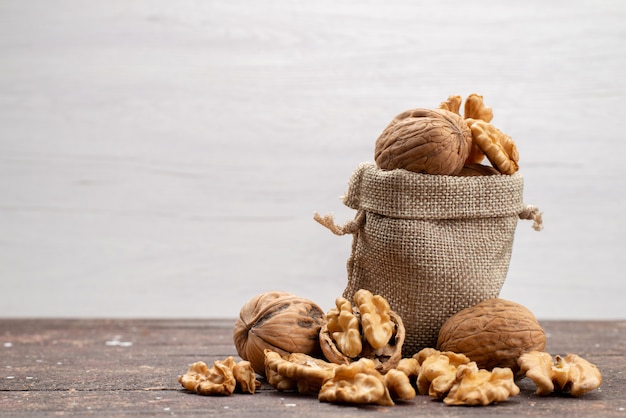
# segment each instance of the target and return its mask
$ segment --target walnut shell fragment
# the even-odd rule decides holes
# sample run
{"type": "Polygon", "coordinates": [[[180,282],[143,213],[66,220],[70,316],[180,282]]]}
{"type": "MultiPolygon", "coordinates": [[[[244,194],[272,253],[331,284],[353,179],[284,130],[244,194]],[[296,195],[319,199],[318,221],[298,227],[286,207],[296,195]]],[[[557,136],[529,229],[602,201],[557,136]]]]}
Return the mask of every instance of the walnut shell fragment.
{"type": "Polygon", "coordinates": [[[471,307],[460,311],[448,319],[440,329],[437,344],[438,350],[449,351],[465,354],[472,361],[476,362],[479,368],[490,370],[496,367],[507,367],[512,369],[514,373],[520,370],[516,360],[525,352],[544,350],[547,336],[532,312],[520,304],[499,298],[486,300],[471,307]]]}
{"type": "Polygon", "coordinates": [[[564,358],[556,354],[554,361],[549,353],[536,351],[523,354],[518,360],[521,371],[537,385],[536,395],[546,395],[555,391],[562,392],[569,392],[573,397],[578,397],[590,391],[598,388],[602,383],[602,376],[600,371],[595,365],[575,354],[568,354],[564,358]]]}
{"type": "Polygon", "coordinates": [[[325,322],[325,313],[318,305],[307,299],[299,297],[291,293],[271,291],[260,294],[249,301],[241,308],[240,314],[234,326],[233,339],[238,354],[242,359],[250,361],[256,373],[263,376],[265,372],[265,349],[269,349],[284,355],[295,352],[313,355],[321,355],[319,344],[319,334],[321,327],[325,322]]]}
{"type": "Polygon", "coordinates": [[[469,154],[472,138],[471,132],[463,118],[456,113],[442,109],[424,109],[418,108],[403,112],[395,117],[382,132],[375,144],[375,161],[379,168],[386,170],[401,169],[421,173],[447,175],[454,175],[460,172],[469,154]]]}
{"type": "Polygon", "coordinates": [[[401,317],[390,309],[385,309],[388,304],[385,299],[382,302],[369,291],[365,290],[355,293],[364,311],[370,313],[370,321],[363,327],[362,320],[362,314],[359,307],[349,304],[345,298],[336,299],[336,308],[329,310],[327,323],[320,328],[319,341],[322,352],[327,360],[337,364],[348,364],[361,358],[367,358],[373,361],[377,370],[384,373],[396,366],[402,357],[402,348],[405,338],[405,329],[401,317]],[[353,336],[358,335],[360,343],[352,342],[345,349],[345,336],[347,332],[346,324],[354,325],[353,317],[359,325],[359,333],[352,333],[353,336]],[[344,322],[344,328],[335,328],[340,322],[338,318],[345,313],[345,317],[349,319],[344,322]],[[379,306],[369,305],[374,299],[378,301],[379,306]],[[379,348],[373,347],[369,340],[374,341],[379,348]],[[352,307],[352,313],[348,316],[348,307],[352,307]],[[366,334],[362,331],[367,328],[370,331],[366,334]],[[389,328],[392,335],[387,339],[389,328]],[[373,320],[372,316],[379,316],[373,320]],[[361,350],[354,349],[360,346],[361,350]],[[373,340],[375,335],[378,340],[373,340]],[[385,341],[385,345],[379,346],[385,341]]]}

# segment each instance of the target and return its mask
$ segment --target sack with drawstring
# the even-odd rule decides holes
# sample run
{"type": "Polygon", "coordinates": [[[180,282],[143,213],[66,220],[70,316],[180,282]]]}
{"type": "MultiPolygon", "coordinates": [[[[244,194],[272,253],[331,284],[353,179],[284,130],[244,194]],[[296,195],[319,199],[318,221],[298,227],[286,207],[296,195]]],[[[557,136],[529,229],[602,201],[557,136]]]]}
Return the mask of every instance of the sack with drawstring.
{"type": "Polygon", "coordinates": [[[348,281],[343,296],[351,301],[355,292],[362,288],[385,297],[392,308],[403,320],[406,330],[403,354],[409,357],[425,347],[435,347],[440,327],[448,318],[459,311],[491,298],[498,297],[508,271],[516,227],[518,219],[532,219],[536,230],[542,229],[541,215],[536,207],[523,204],[523,177],[518,173],[511,175],[453,176],[422,174],[399,169],[383,170],[370,162],[359,165],[351,178],[343,204],[357,211],[354,219],[341,226],[335,224],[332,216],[315,215],[315,219],[338,235],[353,234],[352,250],[347,263],[348,281]]]}

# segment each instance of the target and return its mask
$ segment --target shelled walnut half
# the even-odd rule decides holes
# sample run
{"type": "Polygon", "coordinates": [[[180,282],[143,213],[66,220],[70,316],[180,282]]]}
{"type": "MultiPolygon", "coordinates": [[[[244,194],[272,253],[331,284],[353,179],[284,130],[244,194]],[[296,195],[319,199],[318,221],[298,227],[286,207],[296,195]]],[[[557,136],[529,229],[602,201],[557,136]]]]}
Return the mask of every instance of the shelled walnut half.
{"type": "MultiPolygon", "coordinates": [[[[472,139],[469,154],[465,161],[464,168],[457,174],[462,176],[491,175],[491,170],[483,169],[481,163],[486,157],[493,166],[496,172],[509,175],[517,172],[519,168],[518,164],[519,156],[516,145],[510,136],[506,135],[494,126],[491,122],[493,118],[493,109],[485,104],[481,95],[472,92],[465,100],[463,119],[470,129],[472,139]]],[[[461,96],[453,96],[440,104],[439,109],[452,112],[460,116],[461,96]]]]}
{"type": "Polygon", "coordinates": [[[337,364],[331,363],[300,353],[294,353],[284,356],[277,352],[267,349],[264,351],[265,357],[265,365],[266,369],[265,374],[268,382],[271,386],[280,391],[297,391],[303,394],[317,394],[325,380],[332,377],[337,364]]]}
{"type": "Polygon", "coordinates": [[[602,382],[602,376],[600,371],[595,365],[575,354],[569,354],[564,357],[556,355],[554,361],[549,353],[536,351],[532,351],[522,355],[518,360],[521,371],[537,385],[536,395],[545,395],[555,392],[569,392],[573,397],[578,397],[590,391],[598,388],[602,382]]]}
{"type": "Polygon", "coordinates": [[[488,405],[492,403],[506,401],[509,397],[518,395],[520,391],[519,387],[515,384],[513,372],[508,368],[495,368],[490,371],[482,369],[478,369],[475,362],[459,365],[456,374],[456,381],[444,399],[444,403],[448,405],[488,405]]]}
{"type": "Polygon", "coordinates": [[[318,397],[319,401],[338,403],[371,404],[376,404],[390,406],[394,404],[389,391],[386,385],[385,377],[376,370],[373,363],[370,359],[362,358],[357,361],[346,365],[341,365],[336,368],[333,376],[325,381],[319,392],[318,397]]]}
{"type": "Polygon", "coordinates": [[[216,360],[210,369],[204,361],[198,361],[190,365],[186,373],[178,377],[178,380],[184,388],[192,392],[203,395],[216,395],[229,396],[237,390],[241,392],[254,394],[260,383],[256,378],[251,365],[248,361],[244,361],[236,362],[231,355],[222,360],[216,360]]]}

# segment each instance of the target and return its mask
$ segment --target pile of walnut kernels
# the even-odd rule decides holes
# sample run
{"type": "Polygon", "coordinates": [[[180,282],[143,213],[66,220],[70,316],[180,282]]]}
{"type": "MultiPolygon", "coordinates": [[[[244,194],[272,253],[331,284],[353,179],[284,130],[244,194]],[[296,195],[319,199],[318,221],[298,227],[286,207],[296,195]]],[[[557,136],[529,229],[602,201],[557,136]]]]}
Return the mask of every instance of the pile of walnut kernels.
{"type": "MultiPolygon", "coordinates": [[[[395,315],[385,299],[366,290],[361,290],[354,295],[355,305],[343,298],[336,299],[336,307],[327,312],[325,325],[318,330],[320,337],[334,343],[333,351],[323,350],[325,359],[302,352],[286,352],[277,347],[264,349],[265,370],[255,371],[249,362],[244,359],[238,362],[232,357],[216,361],[210,368],[202,361],[191,364],[186,374],[179,376],[178,381],[189,391],[204,395],[230,395],[236,392],[253,393],[261,386],[257,376],[263,376],[272,387],[279,391],[293,391],[317,397],[320,401],[341,404],[372,404],[390,406],[399,401],[409,401],[419,394],[443,401],[447,405],[487,405],[503,401],[520,393],[515,381],[525,376],[537,385],[537,395],[547,395],[553,392],[567,392],[577,397],[600,386],[602,379],[597,367],[575,354],[553,357],[548,353],[536,350],[522,353],[516,360],[518,367],[515,373],[510,367],[495,367],[489,370],[481,368],[463,353],[426,348],[408,358],[399,357],[403,338],[403,325],[401,320],[391,318],[395,315]],[[344,355],[337,359],[337,351],[344,355]]],[[[487,350],[490,342],[485,342],[487,350]]]]}

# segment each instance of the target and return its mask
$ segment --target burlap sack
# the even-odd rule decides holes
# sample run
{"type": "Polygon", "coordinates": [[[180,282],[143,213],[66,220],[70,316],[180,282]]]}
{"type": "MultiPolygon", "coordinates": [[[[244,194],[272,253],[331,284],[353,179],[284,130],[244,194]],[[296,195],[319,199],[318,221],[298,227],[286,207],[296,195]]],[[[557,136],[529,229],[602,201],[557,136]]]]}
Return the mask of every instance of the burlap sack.
{"type": "Polygon", "coordinates": [[[394,311],[400,315],[406,328],[406,337],[402,353],[407,357],[426,347],[435,347],[440,327],[451,315],[486,299],[498,297],[507,274],[517,222],[519,218],[535,220],[534,229],[541,229],[541,217],[536,208],[523,203],[523,179],[520,174],[464,177],[420,174],[403,170],[382,171],[373,164],[366,163],[359,166],[350,179],[348,192],[344,197],[344,204],[357,211],[355,219],[342,226],[335,225],[332,216],[321,217],[316,214],[316,219],[338,235],[353,234],[352,251],[347,263],[348,283],[343,295],[350,300],[357,290],[364,288],[387,299],[394,311]]]}

